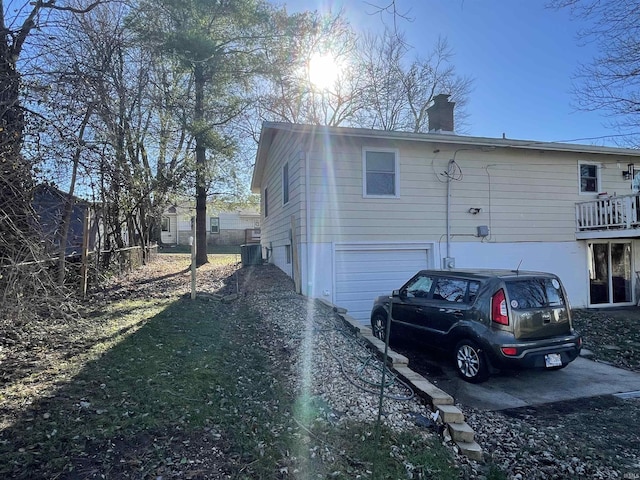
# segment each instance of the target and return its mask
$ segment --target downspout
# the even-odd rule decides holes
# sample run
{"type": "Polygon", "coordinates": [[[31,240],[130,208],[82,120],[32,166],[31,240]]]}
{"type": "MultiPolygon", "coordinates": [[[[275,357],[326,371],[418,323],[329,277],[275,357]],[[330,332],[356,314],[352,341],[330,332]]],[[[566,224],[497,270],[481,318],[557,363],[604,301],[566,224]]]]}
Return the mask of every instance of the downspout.
{"type": "Polygon", "coordinates": [[[446,257],[448,260],[451,256],[451,251],[450,253],[451,245],[451,196],[452,166],[456,160],[452,159],[448,162],[447,173],[447,188],[446,211],[446,257]]]}
{"type": "Polygon", "coordinates": [[[311,235],[311,207],[309,185],[310,185],[309,158],[305,151],[301,151],[299,156],[304,157],[305,165],[305,211],[306,219],[305,223],[306,247],[305,252],[306,260],[304,263],[305,267],[304,269],[306,280],[306,286],[307,296],[311,298],[312,288],[311,281],[309,276],[311,256],[311,249],[310,245],[311,235]]]}

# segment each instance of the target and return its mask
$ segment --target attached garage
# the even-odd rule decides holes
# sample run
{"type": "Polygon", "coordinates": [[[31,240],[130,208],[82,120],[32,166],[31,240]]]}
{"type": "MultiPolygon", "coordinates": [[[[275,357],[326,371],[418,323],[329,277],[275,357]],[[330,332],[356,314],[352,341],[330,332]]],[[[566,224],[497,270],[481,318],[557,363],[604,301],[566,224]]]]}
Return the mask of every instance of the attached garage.
{"type": "Polygon", "coordinates": [[[388,295],[421,269],[432,268],[433,249],[431,244],[335,244],[334,249],[334,289],[335,295],[334,304],[348,310],[348,314],[364,324],[368,323],[373,300],[379,295],[388,295]]]}

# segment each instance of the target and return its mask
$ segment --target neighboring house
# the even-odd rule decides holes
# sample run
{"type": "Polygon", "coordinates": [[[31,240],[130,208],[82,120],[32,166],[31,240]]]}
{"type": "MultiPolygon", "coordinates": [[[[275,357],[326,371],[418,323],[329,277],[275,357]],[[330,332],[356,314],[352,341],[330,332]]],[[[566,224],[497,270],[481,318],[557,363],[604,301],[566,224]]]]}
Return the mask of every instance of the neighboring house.
{"type": "MultiPolygon", "coordinates": [[[[207,244],[214,245],[235,246],[250,243],[260,243],[260,212],[249,211],[218,212],[208,207],[207,212],[207,244]]],[[[192,223],[191,218],[195,216],[195,209],[189,203],[173,205],[166,210],[162,216],[161,235],[162,243],[166,245],[188,245],[190,237],[192,237],[192,223]]]]}
{"type": "Polygon", "coordinates": [[[261,243],[264,257],[294,278],[299,291],[308,296],[323,298],[349,310],[350,315],[367,323],[373,299],[398,287],[417,271],[426,268],[498,268],[549,271],[558,274],[567,288],[572,307],[598,307],[632,305],[638,300],[635,290],[640,262],[640,150],[465,136],[453,134],[453,105],[440,95],[430,112],[430,133],[425,134],[278,123],[263,124],[252,181],[252,192],[262,194],[261,243]]]}
{"type": "MultiPolygon", "coordinates": [[[[66,255],[80,255],[82,251],[84,232],[84,224],[87,211],[90,207],[89,203],[81,199],[69,195],[50,185],[41,185],[35,188],[33,198],[33,207],[43,239],[45,250],[51,255],[59,253],[63,228],[62,224],[66,200],[72,201],[72,208],[65,248],[66,255]]],[[[95,213],[90,221],[92,226],[89,230],[88,249],[93,249],[95,245],[96,231],[95,213]]]]}

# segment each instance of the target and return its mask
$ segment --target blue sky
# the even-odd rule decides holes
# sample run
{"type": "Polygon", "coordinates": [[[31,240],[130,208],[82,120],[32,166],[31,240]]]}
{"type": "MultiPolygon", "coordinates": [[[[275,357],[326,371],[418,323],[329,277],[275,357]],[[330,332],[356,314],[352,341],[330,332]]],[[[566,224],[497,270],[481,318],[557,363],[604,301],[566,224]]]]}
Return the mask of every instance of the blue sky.
{"type": "MultiPolygon", "coordinates": [[[[504,134],[511,139],[546,141],[564,141],[618,134],[615,130],[607,126],[611,120],[595,112],[578,111],[571,105],[576,102],[571,92],[574,75],[580,63],[589,63],[597,52],[592,45],[580,46],[576,34],[585,24],[570,17],[569,11],[545,9],[545,0],[396,0],[399,10],[407,13],[414,21],[397,20],[398,29],[405,32],[407,41],[418,50],[422,47],[426,51],[430,50],[440,36],[447,39],[455,54],[454,63],[459,74],[472,76],[475,80],[467,110],[470,115],[468,135],[499,138],[504,134]]],[[[290,11],[344,9],[352,25],[359,30],[375,31],[383,29],[383,21],[391,25],[391,15],[371,15],[375,10],[370,4],[389,4],[387,0],[285,0],[276,3],[285,4],[290,11]]],[[[614,145],[621,140],[614,138],[575,141],[582,144],[614,145]]]]}

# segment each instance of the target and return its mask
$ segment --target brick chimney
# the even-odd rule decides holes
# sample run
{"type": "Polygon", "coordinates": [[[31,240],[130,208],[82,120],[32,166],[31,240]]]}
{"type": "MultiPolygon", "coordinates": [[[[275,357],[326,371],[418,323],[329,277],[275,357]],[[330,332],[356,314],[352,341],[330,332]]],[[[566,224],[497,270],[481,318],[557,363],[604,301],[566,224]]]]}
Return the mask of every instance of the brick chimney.
{"type": "Polygon", "coordinates": [[[427,109],[429,128],[429,132],[443,132],[454,133],[454,109],[455,103],[447,101],[450,95],[446,94],[438,94],[433,98],[434,104],[427,109]]]}

